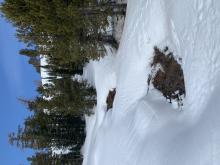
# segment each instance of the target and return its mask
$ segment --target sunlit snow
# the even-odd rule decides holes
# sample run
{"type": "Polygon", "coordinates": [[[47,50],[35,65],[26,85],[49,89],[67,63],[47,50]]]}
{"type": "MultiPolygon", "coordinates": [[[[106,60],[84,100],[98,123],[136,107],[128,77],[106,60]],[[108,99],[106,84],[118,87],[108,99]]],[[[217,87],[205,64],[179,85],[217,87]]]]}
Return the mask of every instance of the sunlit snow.
{"type": "Polygon", "coordinates": [[[87,137],[83,148],[84,160],[83,165],[220,165],[220,87],[219,83],[220,77],[220,0],[128,0],[127,13],[122,37],[119,49],[116,53],[108,48],[106,57],[98,62],[90,62],[85,69],[85,76],[97,88],[97,105],[94,109],[95,114],[90,117],[86,117],[87,127],[87,137]],[[152,59],[154,45],[162,48],[168,46],[174,53],[175,57],[181,57],[186,87],[186,96],[182,110],[175,110],[156,90],[150,90],[147,95],[147,76],[150,71],[150,62],[152,59]],[[116,87],[117,91],[112,111],[106,111],[106,105],[105,101],[109,90],[116,87]]]}

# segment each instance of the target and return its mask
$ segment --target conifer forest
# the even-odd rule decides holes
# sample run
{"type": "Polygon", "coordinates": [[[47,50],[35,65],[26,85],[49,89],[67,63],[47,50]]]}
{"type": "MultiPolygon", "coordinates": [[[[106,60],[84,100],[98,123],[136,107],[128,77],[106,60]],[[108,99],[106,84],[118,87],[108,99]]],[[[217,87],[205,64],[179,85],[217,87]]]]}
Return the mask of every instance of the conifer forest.
{"type": "Polygon", "coordinates": [[[16,28],[16,36],[19,41],[24,43],[25,47],[19,51],[19,55],[28,57],[28,61],[40,75],[42,68],[47,71],[46,83],[40,82],[36,84],[36,90],[39,94],[34,98],[19,98],[19,100],[27,109],[31,115],[26,118],[23,125],[19,125],[17,130],[9,134],[9,143],[23,149],[29,148],[34,150],[34,155],[26,159],[33,165],[77,165],[82,164],[82,156],[80,151],[85,139],[85,115],[91,115],[93,107],[96,103],[96,91],[92,85],[82,78],[76,78],[83,75],[83,68],[89,60],[97,60],[101,58],[105,55],[105,45],[109,45],[117,49],[119,44],[113,36],[111,31],[106,28],[112,23],[109,19],[113,16],[125,15],[126,4],[118,4],[111,0],[75,0],[5,0],[1,5],[1,15],[16,28]],[[42,58],[46,59],[46,63],[42,64],[42,58]],[[55,152],[60,150],[60,153],[55,152]]]}

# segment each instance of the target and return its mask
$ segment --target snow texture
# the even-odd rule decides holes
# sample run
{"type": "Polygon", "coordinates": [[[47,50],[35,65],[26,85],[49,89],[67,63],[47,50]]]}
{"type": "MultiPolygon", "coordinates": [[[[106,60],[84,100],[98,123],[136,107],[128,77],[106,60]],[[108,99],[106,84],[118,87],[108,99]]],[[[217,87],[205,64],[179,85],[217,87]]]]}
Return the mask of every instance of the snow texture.
{"type": "Polygon", "coordinates": [[[99,61],[91,61],[86,67],[84,76],[96,87],[97,93],[97,105],[94,109],[94,115],[86,118],[87,128],[87,135],[83,150],[84,158],[83,165],[220,165],[220,85],[219,87],[220,76],[220,0],[212,0],[127,0],[127,10],[125,23],[120,45],[117,52],[108,47],[106,56],[99,61]],[[163,48],[167,45],[177,58],[182,58],[182,64],[184,75],[186,92],[186,96],[184,100],[184,105],[181,111],[174,109],[162,96],[157,90],[151,89],[147,94],[147,76],[150,72],[150,63],[152,59],[154,45],[163,48]],[[117,91],[112,109],[106,112],[106,98],[109,90],[115,87],[117,91]]]}
{"type": "MultiPolygon", "coordinates": [[[[46,68],[41,67],[40,69],[41,79],[42,85],[48,84],[49,83],[48,79],[49,75],[46,68]]],[[[47,61],[47,57],[43,55],[41,55],[40,58],[40,65],[43,66],[47,66],[48,65],[47,61]]]]}

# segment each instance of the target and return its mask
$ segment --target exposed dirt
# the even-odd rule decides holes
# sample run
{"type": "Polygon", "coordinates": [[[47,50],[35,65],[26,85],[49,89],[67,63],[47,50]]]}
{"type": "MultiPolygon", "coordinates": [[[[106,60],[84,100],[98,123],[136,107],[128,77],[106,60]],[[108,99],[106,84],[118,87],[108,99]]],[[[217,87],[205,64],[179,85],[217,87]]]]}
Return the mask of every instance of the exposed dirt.
{"type": "Polygon", "coordinates": [[[112,89],[114,90],[110,90],[106,100],[107,106],[107,110],[111,109],[113,106],[113,104],[116,92],[116,88],[112,89]]]}
{"type": "Polygon", "coordinates": [[[155,47],[154,50],[154,55],[152,63],[151,62],[152,71],[148,78],[148,86],[152,83],[154,87],[162,93],[164,97],[170,101],[171,104],[172,100],[176,100],[179,104],[180,105],[182,105],[182,96],[185,96],[185,88],[183,71],[180,64],[177,61],[174,57],[172,52],[169,52],[169,50],[167,46],[162,52],[159,48],[155,47]],[[158,68],[154,74],[153,71],[157,66],[158,68]]]}

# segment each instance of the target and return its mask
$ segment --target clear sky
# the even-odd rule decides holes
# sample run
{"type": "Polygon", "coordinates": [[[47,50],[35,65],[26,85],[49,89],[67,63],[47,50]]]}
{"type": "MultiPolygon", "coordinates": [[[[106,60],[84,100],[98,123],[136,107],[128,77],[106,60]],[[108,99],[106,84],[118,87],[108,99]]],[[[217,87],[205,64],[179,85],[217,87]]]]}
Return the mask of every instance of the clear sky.
{"type": "MultiPolygon", "coordinates": [[[[18,53],[19,49],[24,48],[24,44],[23,46],[22,43],[19,43],[15,36],[15,30],[10,24],[6,22],[4,18],[0,17],[0,92],[0,130],[0,165],[28,165],[26,158],[31,155],[32,151],[30,150],[20,150],[15,146],[11,146],[8,142],[8,133],[16,131],[19,124],[22,125],[25,117],[27,118],[28,112],[24,106],[19,102],[18,102],[17,98],[33,98],[36,94],[35,90],[36,86],[34,82],[40,80],[39,74],[37,74],[32,66],[27,63],[27,58],[19,55],[18,53]]],[[[0,0],[1,3],[4,0],[0,0]]]]}

